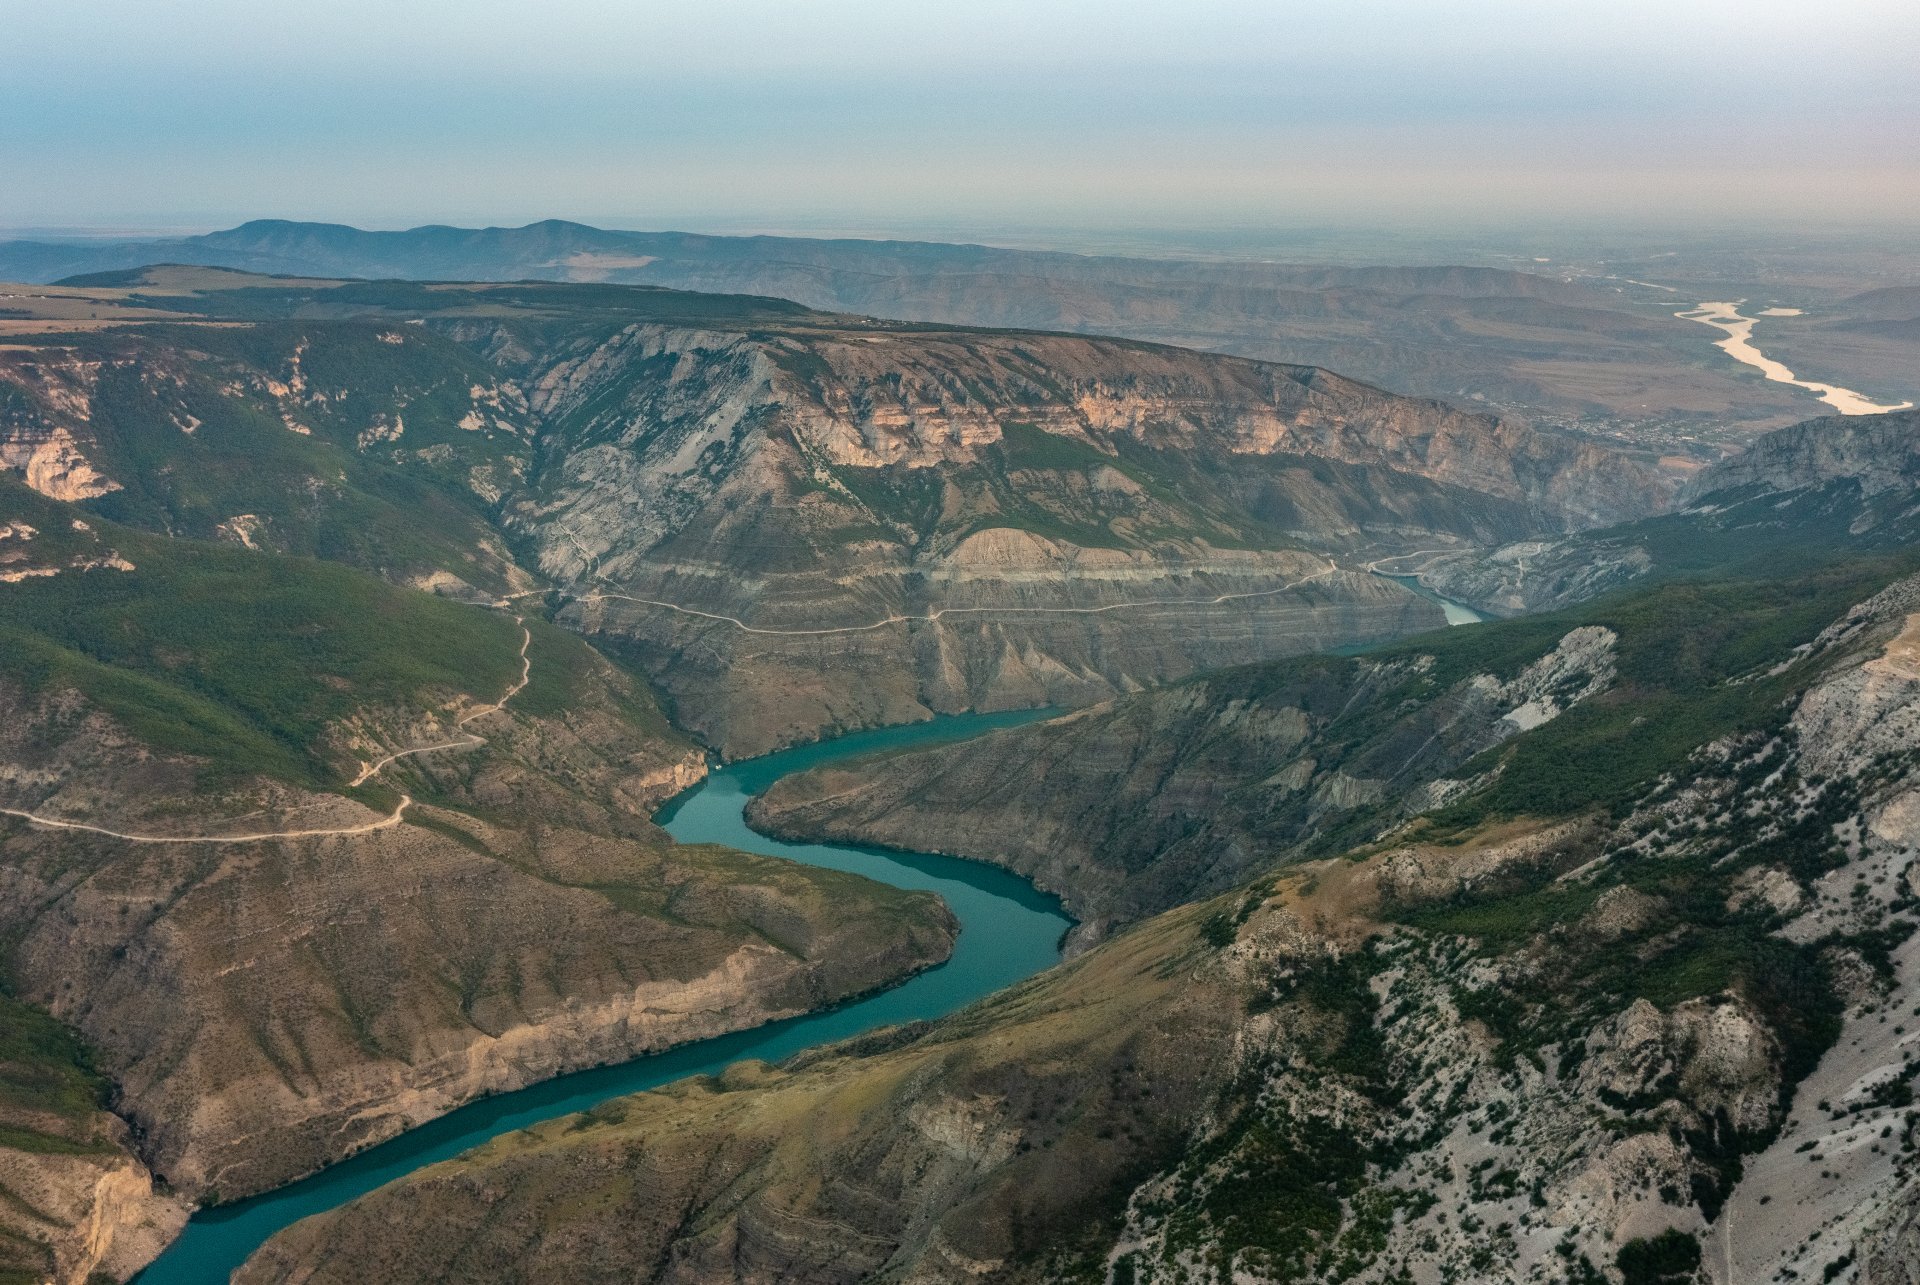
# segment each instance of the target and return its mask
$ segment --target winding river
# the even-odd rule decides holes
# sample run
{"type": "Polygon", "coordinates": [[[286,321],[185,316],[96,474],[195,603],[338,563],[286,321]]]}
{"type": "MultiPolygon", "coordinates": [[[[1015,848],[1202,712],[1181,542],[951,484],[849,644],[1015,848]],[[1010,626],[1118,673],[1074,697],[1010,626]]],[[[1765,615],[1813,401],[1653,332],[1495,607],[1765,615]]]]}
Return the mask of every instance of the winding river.
{"type": "MultiPolygon", "coordinates": [[[[1866,415],[1908,409],[1912,402],[1882,403],[1855,391],[1830,384],[1800,379],[1785,365],[1765,355],[1752,341],[1752,332],[1759,318],[1741,314],[1738,302],[1704,302],[1693,309],[1676,313],[1677,318],[1698,322],[1723,331],[1728,336],[1714,344],[1736,360],[1759,369],[1768,380],[1789,384],[1812,392],[1843,415],[1866,415]]],[[[1796,316],[1799,309],[1765,309],[1759,316],[1796,316]]]]}
{"type": "Polygon", "coordinates": [[[1040,710],[949,718],[859,733],[726,766],[666,806],[656,819],[680,842],[719,844],[868,876],[880,882],[940,894],[963,927],[952,958],[899,986],[826,1011],[690,1044],[621,1064],[585,1071],[477,1102],[284,1188],[195,1214],[180,1238],[136,1278],[140,1285],[207,1285],[222,1281],[269,1237],[302,1218],[334,1208],[421,1167],[453,1157],[501,1134],[690,1076],[716,1073],[742,1059],[776,1060],[881,1026],[939,1017],[1057,963],[1062,936],[1072,924],[1054,899],[999,868],[953,858],[840,845],[793,844],[767,838],[747,828],[742,813],[748,799],[789,773],[859,755],[950,741],[1044,717],[1052,711],[1040,710]]]}

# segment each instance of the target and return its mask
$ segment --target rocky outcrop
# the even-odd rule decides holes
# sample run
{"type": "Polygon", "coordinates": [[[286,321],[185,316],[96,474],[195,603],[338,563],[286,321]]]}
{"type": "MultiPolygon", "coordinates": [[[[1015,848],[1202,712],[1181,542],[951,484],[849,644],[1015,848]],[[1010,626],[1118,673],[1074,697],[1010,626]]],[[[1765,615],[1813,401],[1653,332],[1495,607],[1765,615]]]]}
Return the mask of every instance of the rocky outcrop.
{"type": "Polygon", "coordinates": [[[1759,437],[1747,449],[1700,472],[1687,486],[1683,500],[1696,503],[1716,494],[1748,487],[1779,494],[1844,480],[1857,483],[1863,496],[1873,497],[1890,490],[1909,492],[1920,486],[1920,412],[1908,411],[1879,415],[1831,416],[1812,420],[1759,437]]]}
{"type": "MultiPolygon", "coordinates": [[[[642,1269],[670,1281],[1103,1278],[1163,1282],[1216,1273],[1247,1281],[1599,1278],[1648,1237],[1694,1252],[1707,1279],[1908,1279],[1912,1261],[1910,1071],[1898,1017],[1912,1006],[1916,943],[1888,914],[1911,903],[1914,776],[1906,724],[1920,700],[1901,642],[1920,590],[1907,582],[1866,603],[1784,660],[1799,677],[1792,726],[1711,741],[1621,810],[1559,822],[1501,821],[1469,833],[1408,826],[1397,844],[1306,863],[1144,922],[1041,978],[953,1018],[627,1100],[493,1144],[279,1234],[241,1270],[241,1281],[427,1280],[476,1271],[538,1278],[642,1269]],[[1720,905],[1787,851],[1805,902],[1789,921],[1768,904],[1728,917],[1681,908],[1720,905]],[[1858,991],[1825,961],[1874,941],[1895,942],[1858,991]]],[[[1613,751],[1591,742],[1588,767],[1605,771],[1613,751]]]]}
{"type": "Polygon", "coordinates": [[[1744,559],[1763,569],[1774,559],[1795,564],[1854,551],[1903,547],[1920,535],[1920,514],[1914,502],[1920,479],[1920,412],[1823,417],[1758,437],[1743,451],[1696,474],[1678,498],[1679,511],[1667,516],[1573,536],[1508,543],[1492,549],[1443,552],[1423,557],[1418,567],[1406,567],[1428,587],[1497,615],[1525,614],[1565,607],[1651,577],[1731,564],[1744,559]]]}

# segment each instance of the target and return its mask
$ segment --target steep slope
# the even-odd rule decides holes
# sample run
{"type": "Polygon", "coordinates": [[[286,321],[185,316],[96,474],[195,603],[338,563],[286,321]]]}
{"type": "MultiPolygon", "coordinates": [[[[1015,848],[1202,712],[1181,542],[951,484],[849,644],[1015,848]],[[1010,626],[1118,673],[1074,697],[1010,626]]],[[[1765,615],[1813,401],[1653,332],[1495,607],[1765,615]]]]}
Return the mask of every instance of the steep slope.
{"type": "Polygon", "coordinates": [[[533,428],[518,395],[480,358],[419,328],[392,324],[265,323],[242,326],[142,327],[73,334],[0,352],[0,463],[18,470],[31,487],[52,498],[83,502],[103,517],[160,531],[348,562],[408,583],[463,582],[474,596],[525,589],[533,581],[512,564],[487,508],[527,470],[533,428]]]}
{"type": "MultiPolygon", "coordinates": [[[[1500,774],[1460,776],[1456,800],[1371,845],[1145,921],[1063,967],[947,1020],[638,1097],[498,1141],[282,1232],[241,1271],[246,1283],[440,1279],[733,1281],[1656,1280],[1843,1276],[1849,1263],[1896,1263],[1907,1251],[1915,1142],[1902,1106],[1913,1067],[1881,1018],[1915,1002],[1911,722],[1920,708],[1920,671],[1910,664],[1920,587],[1881,565],[1811,584],[1804,611],[1710,621],[1686,636],[1702,680],[1657,764],[1631,730],[1641,679],[1623,672],[1617,734],[1562,731],[1599,697],[1511,739],[1500,774]],[[1515,797],[1529,753],[1549,759],[1572,743],[1603,787],[1515,797]],[[1814,1109],[1812,1084],[1845,1085],[1814,1109]]],[[[1497,668],[1518,625],[1455,632],[1490,649],[1479,666],[1497,668]]]]}
{"type": "MultiPolygon", "coordinates": [[[[571,635],[539,621],[436,599],[327,564],[155,537],[105,523],[0,478],[9,572],[0,595],[0,927],[7,990],[84,1035],[143,1163],[111,1178],[126,1187],[151,1170],[185,1201],[227,1199],[276,1185],[483,1094],[820,1007],[894,981],[946,956],[955,925],[936,898],[731,851],[674,845],[646,819],[655,806],[704,774],[703,755],[664,722],[645,687],[571,635]]],[[[122,1233],[150,1254],[163,1240],[128,1227],[99,1226],[97,1262],[137,1263],[122,1233]]],[[[123,1191],[127,1218],[151,1218],[123,1191]]]]}
{"type": "Polygon", "coordinates": [[[919,846],[1004,863],[1060,894],[1083,922],[1082,936],[1225,889],[1277,864],[1361,843],[1454,799],[1440,816],[1530,815],[1543,807],[1612,806],[1685,758],[1707,720],[1726,733],[1764,721],[1776,688],[1763,683],[1729,696],[1718,685],[1796,629],[1808,636],[1860,589],[1860,573],[1842,569],[1780,582],[1758,577],[1673,585],[1540,617],[1422,637],[1356,657],[1311,657],[1212,675],[966,743],[787,777],[755,802],[752,819],[777,833],[919,846]],[[1632,771],[1623,778],[1584,758],[1601,745],[1632,771]],[[1462,797],[1458,774],[1477,784],[1477,802],[1462,797]]]}
{"type": "Polygon", "coordinates": [[[663,686],[686,725],[730,756],[935,711],[1080,702],[1230,663],[1389,637],[1438,621],[1433,604],[1329,558],[1360,549],[1476,545],[1610,521],[1663,504],[1664,481],[1596,445],[1385,393],[1327,373],[1110,340],[902,325],[821,314],[774,300],[594,286],[293,282],[179,268],[143,270],[41,296],[43,334],[23,335],[0,370],[2,454],[41,489],[153,528],[317,554],[469,597],[530,584],[508,550],[572,599],[562,619],[615,645],[663,686]]]}
{"type": "Polygon", "coordinates": [[[617,336],[565,366],[568,383],[535,395],[569,445],[535,497],[509,513],[510,525],[537,540],[546,575],[604,586],[577,617],[589,630],[627,636],[697,730],[730,753],[752,752],[833,728],[971,707],[1072,702],[1264,655],[1389,636],[1432,616],[1381,583],[1340,569],[1299,546],[1336,549],[1376,540],[1480,540],[1495,531],[1581,524],[1648,502],[1657,488],[1629,469],[1610,480],[1604,452],[1381,393],[1329,375],[1102,341],[999,335],[795,335],[770,343],[645,331],[617,336]],[[686,379],[634,378],[669,365],[686,379]]]}
{"type": "MultiPolygon", "coordinates": [[[[1874,416],[1835,416],[1816,419],[1761,437],[1741,453],[1702,472],[1688,488],[1684,498],[1695,501],[1747,488],[1778,494],[1821,487],[1834,482],[1856,482],[1862,502],[1874,500],[1889,492],[1913,492],[1920,483],[1920,412],[1906,411],[1874,416]]],[[[1862,529],[1874,524],[1871,513],[1859,515],[1862,529]]],[[[1889,516],[1908,517],[1905,511],[1889,516]]]]}
{"type": "Polygon", "coordinates": [[[1905,547],[1920,534],[1920,456],[1920,413],[1909,411],[1876,416],[1830,416],[1758,437],[1746,450],[1700,472],[1680,494],[1676,512],[1561,539],[1516,542],[1491,550],[1412,557],[1393,563],[1440,592],[1499,615],[1552,609],[1628,583],[1737,565],[1785,570],[1859,551],[1905,547]]]}
{"type": "Polygon", "coordinates": [[[755,826],[787,837],[826,837],[916,847],[1002,862],[1062,897],[1078,919],[1077,940],[1093,940],[1112,927],[1233,887],[1291,854],[1326,848],[1426,809],[1434,802],[1428,787],[1476,756],[1613,684],[1618,660],[1614,628],[1563,620],[1543,625],[1491,672],[1474,672],[1466,658],[1485,654],[1455,639],[1407,644],[1364,658],[1316,657],[1210,675],[967,744],[796,774],[755,800],[748,813],[755,826]]]}
{"type": "Polygon", "coordinates": [[[149,1171],[135,1156],[127,1123],[105,1110],[110,1086],[89,1068],[87,1053],[67,1030],[43,1013],[0,995],[0,1282],[78,1284],[104,1276],[120,1280],[154,1256],[187,1219],[185,1205],[154,1188],[149,1171]]]}

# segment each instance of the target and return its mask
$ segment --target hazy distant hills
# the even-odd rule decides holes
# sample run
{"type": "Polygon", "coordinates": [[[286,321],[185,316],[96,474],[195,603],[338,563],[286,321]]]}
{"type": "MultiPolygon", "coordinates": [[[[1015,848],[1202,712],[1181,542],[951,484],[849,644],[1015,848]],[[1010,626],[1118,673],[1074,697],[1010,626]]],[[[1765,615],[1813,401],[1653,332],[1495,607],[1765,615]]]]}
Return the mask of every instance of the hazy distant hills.
{"type": "Polygon", "coordinates": [[[858,289],[857,277],[881,278],[944,273],[1141,284],[1177,281],[1314,290],[1363,288],[1391,291],[1550,299],[1567,304],[1592,303],[1594,290],[1547,277],[1483,267],[1346,267],[1149,260],[930,242],[618,231],[552,219],[518,228],[467,229],[433,225],[402,231],[371,231],[335,224],[256,220],[228,230],[184,238],[66,243],[21,241],[0,243],[0,278],[41,282],[78,274],[165,262],[224,266],[265,273],[459,280],[536,279],[671,284],[686,288],[719,288],[663,278],[673,274],[790,273],[797,284],[810,280],[836,290],[858,289]]]}
{"type": "Polygon", "coordinates": [[[1664,306],[1636,307],[1621,288],[1479,266],[1335,267],[1260,263],[1139,259],[921,242],[613,231],[553,220],[518,228],[465,229],[437,226],[382,233],[329,224],[259,221],[207,235],[163,240],[0,243],[0,279],[42,282],[159,262],[216,265],[263,273],[384,278],[609,282],[778,296],[819,308],[912,320],[1115,334],[1274,360],[1320,365],[1400,392],[1482,403],[1551,420],[1579,419],[1629,425],[1675,421],[1773,427],[1802,418],[1816,407],[1805,393],[1766,383],[1713,350],[1711,329],[1673,318],[1664,306]]]}

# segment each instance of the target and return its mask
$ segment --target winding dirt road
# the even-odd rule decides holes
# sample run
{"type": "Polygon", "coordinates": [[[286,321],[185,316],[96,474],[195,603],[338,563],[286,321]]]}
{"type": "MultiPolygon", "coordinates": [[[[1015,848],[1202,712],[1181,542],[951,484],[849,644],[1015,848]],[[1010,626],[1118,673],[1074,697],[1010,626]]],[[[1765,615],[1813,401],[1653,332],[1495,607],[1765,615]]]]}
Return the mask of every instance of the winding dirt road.
{"type": "Polygon", "coordinates": [[[1225,594],[1207,599],[1136,600],[1095,607],[1031,607],[1009,606],[981,607],[942,607],[925,614],[891,616],[865,624],[815,629],[774,629],[751,626],[736,617],[695,609],[674,603],[603,591],[580,595],[580,601],[625,601],[733,625],[744,633],[785,637],[823,636],[869,632],[898,624],[934,622],[948,615],[974,614],[993,615],[1022,614],[1097,615],[1116,611],[1152,607],[1204,607],[1283,594],[1343,570],[1329,558],[1327,567],[1307,577],[1272,589],[1225,594]]]}
{"type": "MultiPolygon", "coordinates": [[[[398,826],[414,799],[403,792],[393,811],[381,819],[353,826],[285,830],[238,834],[206,835],[155,835],[124,832],[90,824],[43,816],[29,811],[0,807],[0,815],[15,817],[44,828],[88,832],[135,843],[160,844],[214,843],[221,844],[245,843],[279,839],[360,835],[398,826]]],[[[514,617],[523,634],[519,654],[521,674],[496,703],[479,706],[457,719],[454,726],[459,729],[478,719],[503,710],[508,702],[528,685],[530,678],[530,633],[522,617],[514,617]]],[[[485,744],[485,738],[464,732],[459,739],[401,750],[366,765],[347,787],[360,786],[400,759],[448,749],[472,748],[485,744]]]]}

